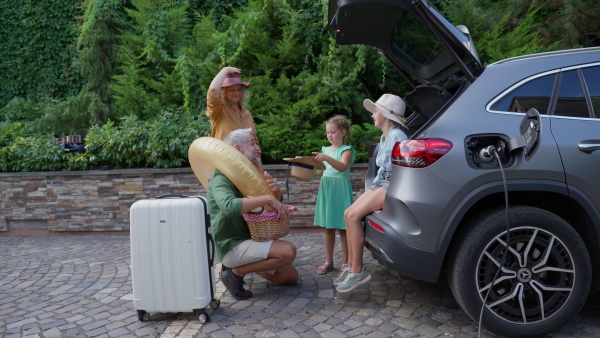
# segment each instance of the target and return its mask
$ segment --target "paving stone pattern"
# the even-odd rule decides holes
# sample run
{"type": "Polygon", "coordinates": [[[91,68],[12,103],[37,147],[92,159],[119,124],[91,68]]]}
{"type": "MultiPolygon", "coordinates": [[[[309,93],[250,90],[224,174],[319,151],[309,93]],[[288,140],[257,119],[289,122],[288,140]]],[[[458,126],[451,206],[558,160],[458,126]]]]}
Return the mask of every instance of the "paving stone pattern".
{"type": "MultiPolygon", "coordinates": [[[[75,235],[32,237],[0,237],[0,338],[19,337],[280,337],[477,337],[477,325],[456,305],[443,276],[437,284],[421,282],[386,271],[365,252],[365,263],[373,277],[369,286],[363,286],[348,294],[337,294],[332,284],[336,271],[320,276],[315,271],[324,260],[323,237],[321,232],[297,232],[285,237],[297,246],[298,254],[295,264],[301,275],[299,284],[288,288],[269,283],[256,274],[246,276],[246,287],[254,292],[254,296],[247,301],[237,301],[230,296],[221,282],[217,280],[217,295],[222,303],[216,310],[207,309],[212,321],[201,325],[194,313],[152,313],[149,322],[140,322],[133,306],[129,244],[129,235],[75,235]]],[[[597,297],[590,299],[577,317],[552,337],[600,337],[600,310],[597,297]]],[[[337,269],[341,255],[338,243],[335,255],[337,269]]],[[[488,332],[483,331],[482,337],[495,337],[488,332]]],[[[220,272],[220,262],[215,267],[220,272]]]]}

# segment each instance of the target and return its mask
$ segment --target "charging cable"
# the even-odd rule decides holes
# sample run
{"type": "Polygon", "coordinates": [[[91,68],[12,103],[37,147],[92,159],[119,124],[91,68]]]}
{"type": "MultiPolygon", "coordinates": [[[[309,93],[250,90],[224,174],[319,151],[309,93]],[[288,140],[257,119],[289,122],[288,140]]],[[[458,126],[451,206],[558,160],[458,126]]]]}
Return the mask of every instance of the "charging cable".
{"type": "Polygon", "coordinates": [[[478,336],[479,338],[481,337],[482,323],[482,319],[484,310],[490,293],[498,276],[499,276],[507,257],[510,245],[510,228],[508,212],[509,205],[507,185],[505,175],[501,161],[501,157],[504,150],[504,144],[499,144],[500,148],[500,153],[496,148],[496,147],[492,145],[482,149],[480,152],[480,159],[485,158],[490,158],[487,162],[491,161],[492,156],[490,155],[493,154],[497,161],[501,171],[503,182],[505,197],[506,234],[506,248],[499,266],[483,301],[479,319],[478,336]]]}

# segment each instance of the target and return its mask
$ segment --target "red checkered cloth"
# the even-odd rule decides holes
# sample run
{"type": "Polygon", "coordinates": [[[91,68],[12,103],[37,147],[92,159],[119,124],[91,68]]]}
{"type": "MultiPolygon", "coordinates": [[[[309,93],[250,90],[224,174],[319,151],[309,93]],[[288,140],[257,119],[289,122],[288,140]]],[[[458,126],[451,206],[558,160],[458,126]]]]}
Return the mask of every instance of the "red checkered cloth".
{"type": "MultiPolygon", "coordinates": [[[[277,218],[278,212],[274,210],[258,214],[253,214],[249,213],[243,214],[243,217],[245,221],[258,222],[262,221],[273,220],[277,218]]],[[[285,208],[289,211],[289,215],[290,217],[295,209],[295,207],[291,205],[285,205],[285,208]]]]}

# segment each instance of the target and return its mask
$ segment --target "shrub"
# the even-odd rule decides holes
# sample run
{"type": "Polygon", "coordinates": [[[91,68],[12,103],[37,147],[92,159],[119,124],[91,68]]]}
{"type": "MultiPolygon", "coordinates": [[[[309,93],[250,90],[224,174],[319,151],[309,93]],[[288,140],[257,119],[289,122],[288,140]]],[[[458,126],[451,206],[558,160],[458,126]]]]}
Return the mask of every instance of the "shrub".
{"type": "Polygon", "coordinates": [[[117,125],[115,122],[111,121],[102,126],[96,126],[91,128],[87,134],[85,143],[86,153],[90,158],[90,164],[101,165],[107,165],[114,169],[133,168],[144,168],[148,166],[149,160],[144,154],[148,140],[147,126],[148,122],[140,120],[137,116],[129,116],[121,119],[121,124],[117,125]]]}
{"type": "Polygon", "coordinates": [[[51,137],[45,138],[29,136],[31,137],[18,137],[9,145],[0,149],[0,171],[17,172],[48,171],[55,171],[64,168],[69,154],[59,148],[53,141],[51,137]]]}
{"type": "Polygon", "coordinates": [[[96,169],[101,166],[106,165],[114,169],[133,168],[165,168],[188,166],[188,150],[195,138],[210,135],[210,124],[205,116],[199,117],[189,112],[178,110],[176,111],[164,111],[156,119],[144,121],[135,116],[123,117],[118,124],[113,120],[103,125],[97,125],[90,128],[85,139],[85,154],[73,154],[61,149],[53,141],[53,135],[42,135],[33,133],[29,125],[21,122],[9,124],[0,123],[0,171],[11,172],[52,171],[65,169],[72,170],[81,170],[96,169]]]}
{"type": "Polygon", "coordinates": [[[364,163],[368,162],[368,151],[372,143],[378,143],[382,134],[381,129],[375,127],[373,123],[365,123],[360,126],[356,125],[351,125],[351,132],[352,144],[356,151],[356,156],[355,163],[364,163]]]}
{"type": "Polygon", "coordinates": [[[0,116],[3,116],[4,120],[0,122],[11,123],[19,121],[33,121],[43,116],[45,106],[52,100],[48,98],[34,99],[27,99],[19,97],[14,97],[7,105],[0,109],[0,116]]]}
{"type": "Polygon", "coordinates": [[[104,125],[91,128],[86,138],[86,155],[89,159],[90,165],[109,165],[112,169],[131,168],[145,168],[149,167],[158,168],[180,167],[188,164],[188,148],[197,137],[210,135],[210,125],[205,117],[198,117],[188,112],[178,110],[174,112],[168,111],[162,112],[157,118],[150,121],[143,121],[133,115],[121,119],[122,125],[117,125],[113,120],[104,125]]]}
{"type": "Polygon", "coordinates": [[[210,123],[206,117],[198,117],[191,113],[180,109],[174,112],[165,111],[147,126],[148,142],[144,153],[148,159],[149,163],[155,168],[167,168],[184,166],[188,164],[188,153],[189,147],[195,139],[204,136],[210,136],[210,123]]]}

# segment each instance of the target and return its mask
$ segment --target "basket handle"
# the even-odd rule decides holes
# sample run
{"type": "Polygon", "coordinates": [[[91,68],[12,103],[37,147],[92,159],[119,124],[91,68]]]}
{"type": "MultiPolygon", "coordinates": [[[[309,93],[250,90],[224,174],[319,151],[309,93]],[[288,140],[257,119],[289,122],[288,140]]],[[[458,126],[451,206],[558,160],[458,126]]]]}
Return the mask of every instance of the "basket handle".
{"type": "Polygon", "coordinates": [[[289,178],[290,174],[291,162],[288,165],[286,176],[286,190],[288,199],[288,203],[290,203],[289,190],[289,178]]]}

